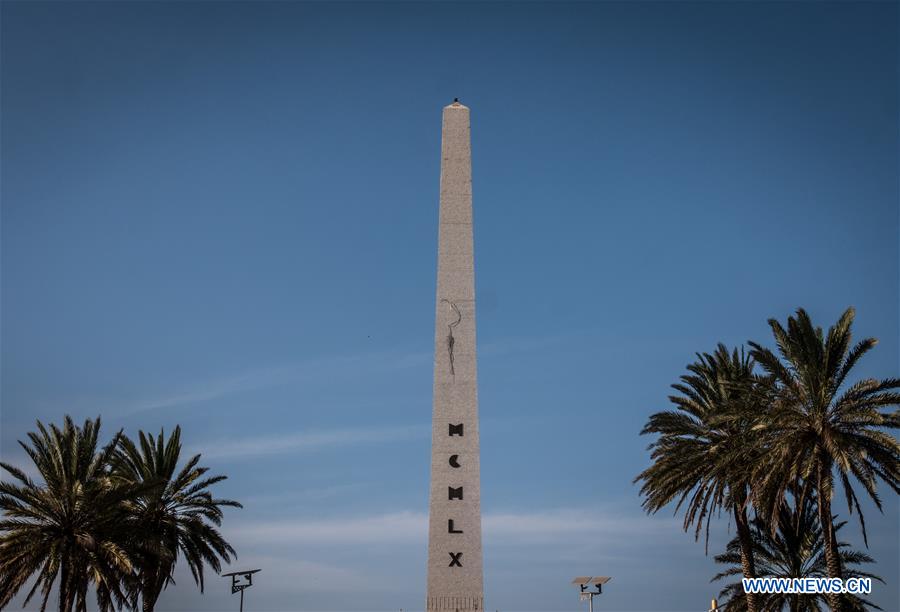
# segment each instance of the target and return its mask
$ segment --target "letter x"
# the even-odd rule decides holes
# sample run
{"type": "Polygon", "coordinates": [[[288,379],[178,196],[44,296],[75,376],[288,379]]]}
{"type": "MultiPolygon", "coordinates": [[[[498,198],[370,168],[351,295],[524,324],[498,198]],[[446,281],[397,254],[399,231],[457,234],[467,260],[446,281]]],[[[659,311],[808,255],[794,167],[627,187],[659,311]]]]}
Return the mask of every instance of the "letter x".
{"type": "Polygon", "coordinates": [[[451,560],[449,567],[462,567],[460,560],[463,553],[461,552],[456,553],[450,552],[451,560]]]}

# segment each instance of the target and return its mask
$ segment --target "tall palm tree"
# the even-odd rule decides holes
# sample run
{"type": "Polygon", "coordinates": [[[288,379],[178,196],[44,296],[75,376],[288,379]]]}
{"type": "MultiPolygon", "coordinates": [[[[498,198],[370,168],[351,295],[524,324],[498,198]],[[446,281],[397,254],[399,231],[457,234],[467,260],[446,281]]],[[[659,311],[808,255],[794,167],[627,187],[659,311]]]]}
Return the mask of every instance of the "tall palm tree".
{"type": "MultiPolygon", "coordinates": [[[[681,382],[671,386],[680,393],[669,398],[677,409],[653,414],[641,433],[661,435],[650,447],[653,464],[634,479],[642,482],[641,495],[645,497],[642,506],[651,515],[677,499],[675,512],[685,505],[684,530],[694,526],[697,539],[705,523],[707,547],[710,521],[717,510],[724,509],[733,515],[741,547],[741,562],[745,577],[756,577],[747,511],[750,467],[760,453],[753,444],[751,403],[757,381],[752,360],[741,351],[730,351],[720,343],[714,353],[698,355],[698,360],[687,367],[689,374],[681,376],[681,382]]],[[[756,612],[755,597],[751,595],[748,601],[750,612],[756,612]]]]}
{"type": "MultiPolygon", "coordinates": [[[[798,511],[793,510],[786,504],[781,506],[776,523],[777,532],[773,533],[768,524],[757,516],[752,523],[752,543],[758,576],[801,578],[825,577],[827,573],[823,532],[810,496],[806,498],[798,511]]],[[[792,612],[818,612],[826,602],[824,594],[757,594],[759,609],[766,612],[782,611],[785,607],[792,612]]],[[[857,569],[858,565],[873,563],[873,559],[863,552],[851,550],[849,544],[841,542],[837,546],[846,577],[865,577],[884,582],[880,577],[857,569]]],[[[736,537],[729,542],[725,553],[715,557],[716,563],[731,566],[714,577],[713,581],[741,574],[740,555],[740,543],[736,537]]],[[[724,603],[726,612],[742,612],[747,609],[746,595],[743,590],[742,583],[738,581],[725,586],[719,594],[720,598],[727,598],[724,603]]],[[[860,611],[870,608],[881,608],[858,595],[846,595],[845,604],[849,610],[860,611]]],[[[844,521],[833,526],[836,532],[844,526],[844,521]]]]}
{"type": "Polygon", "coordinates": [[[0,523],[0,608],[5,607],[33,575],[38,577],[25,598],[26,605],[39,590],[42,596],[41,611],[45,610],[54,585],[58,582],[58,608],[60,612],[83,611],[87,609],[88,587],[93,582],[99,607],[105,611],[125,602],[120,581],[132,570],[132,561],[122,544],[124,517],[123,501],[132,493],[129,488],[115,485],[109,477],[107,467],[117,443],[118,435],[106,446],[98,450],[100,419],[88,420],[80,428],[66,415],[62,429],[51,423],[49,430],[38,420],[38,432],[29,433],[30,444],[19,442],[36,467],[44,483],[35,482],[22,471],[5,463],[0,464],[16,481],[0,482],[0,509],[5,513],[0,523]]]}
{"type": "MultiPolygon", "coordinates": [[[[769,320],[779,355],[753,342],[751,355],[776,382],[778,396],[761,428],[770,451],[757,470],[758,494],[768,514],[775,515],[785,500],[786,493],[801,482],[814,486],[819,520],[824,531],[825,553],[829,577],[843,578],[831,507],[835,475],[842,484],[850,514],[855,508],[867,544],[864,517],[852,481],[858,482],[880,510],[881,502],[876,490],[877,478],[883,480],[896,493],[900,493],[900,444],[887,430],[900,428],[900,379],[863,379],[846,386],[849,375],[859,359],[878,343],[874,338],[866,338],[852,346],[851,328],[855,312],[849,307],[826,334],[812,323],[806,311],[798,309],[795,316],[788,318],[786,330],[775,318],[769,320]]],[[[841,610],[841,598],[834,594],[829,601],[834,610],[841,610]]]]}
{"type": "Polygon", "coordinates": [[[229,563],[236,552],[214,527],[221,525],[223,507],[243,507],[238,502],[214,498],[207,488],[227,478],[223,476],[205,477],[208,468],[198,466],[200,455],[195,455],[178,471],[181,448],[181,428],[177,426],[167,441],[162,430],[156,439],[139,431],[139,447],[126,436],[120,437],[113,470],[115,479],[129,485],[144,485],[143,492],[130,502],[131,524],[134,536],[133,544],[138,562],[136,566],[136,580],[131,589],[141,597],[144,612],[152,612],[162,590],[170,584],[179,554],[184,558],[202,592],[204,587],[204,565],[208,564],[218,573],[221,569],[220,559],[229,563]]]}

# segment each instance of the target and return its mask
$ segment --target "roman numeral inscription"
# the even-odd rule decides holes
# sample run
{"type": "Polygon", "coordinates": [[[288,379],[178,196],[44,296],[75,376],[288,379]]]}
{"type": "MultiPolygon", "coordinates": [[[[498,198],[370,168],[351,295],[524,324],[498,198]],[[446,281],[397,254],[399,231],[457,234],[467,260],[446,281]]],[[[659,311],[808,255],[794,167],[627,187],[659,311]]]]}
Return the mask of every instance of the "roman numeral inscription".
{"type": "Polygon", "coordinates": [[[435,304],[432,435],[426,612],[484,612],[480,498],[480,460],[476,347],[476,311],[472,214],[472,183],[469,109],[456,101],[443,109],[442,125],[438,228],[437,278],[435,304]]]}

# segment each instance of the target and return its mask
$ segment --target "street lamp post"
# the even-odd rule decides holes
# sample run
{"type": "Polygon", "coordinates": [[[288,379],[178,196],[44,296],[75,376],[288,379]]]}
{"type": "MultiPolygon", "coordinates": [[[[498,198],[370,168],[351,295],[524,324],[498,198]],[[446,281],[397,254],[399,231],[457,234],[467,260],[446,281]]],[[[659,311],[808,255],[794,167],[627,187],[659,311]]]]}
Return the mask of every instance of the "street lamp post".
{"type": "Polygon", "coordinates": [[[249,570],[222,574],[223,577],[232,577],[232,583],[231,588],[232,594],[240,592],[240,612],[243,612],[243,601],[244,597],[243,593],[244,589],[252,586],[252,575],[262,570],[258,569],[249,570]]]}
{"type": "Polygon", "coordinates": [[[595,576],[593,577],[576,577],[571,583],[580,588],[580,598],[583,602],[586,598],[589,602],[589,612],[593,612],[593,596],[602,594],[602,586],[612,579],[607,576],[595,576]],[[590,586],[596,587],[597,591],[589,591],[590,586]]]}

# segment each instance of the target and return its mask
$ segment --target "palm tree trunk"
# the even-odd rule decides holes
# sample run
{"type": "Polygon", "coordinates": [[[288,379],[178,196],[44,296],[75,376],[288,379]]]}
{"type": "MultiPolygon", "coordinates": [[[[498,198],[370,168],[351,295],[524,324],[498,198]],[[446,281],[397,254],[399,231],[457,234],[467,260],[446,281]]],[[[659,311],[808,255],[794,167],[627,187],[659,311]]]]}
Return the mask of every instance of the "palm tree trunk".
{"type": "Polygon", "coordinates": [[[60,582],[58,606],[59,612],[71,612],[74,602],[74,592],[72,585],[70,563],[67,557],[68,551],[64,549],[60,570],[60,582]]]}
{"type": "MultiPolygon", "coordinates": [[[[805,480],[803,486],[800,490],[799,494],[794,495],[795,506],[794,513],[796,520],[791,522],[790,527],[792,529],[794,537],[799,539],[802,528],[799,522],[802,520],[804,505],[806,503],[807,487],[805,480]]],[[[800,597],[799,593],[788,595],[789,601],[789,612],[801,612],[800,597]]],[[[790,575],[798,577],[802,574],[801,564],[796,564],[790,575]]]]}
{"type": "Polygon", "coordinates": [[[60,565],[60,580],[58,600],[58,608],[59,612],[68,612],[67,608],[68,594],[69,573],[68,562],[65,558],[65,551],[63,551],[63,558],[60,565]]]}
{"type": "MultiPolygon", "coordinates": [[[[820,459],[817,471],[817,500],[818,512],[825,545],[825,554],[828,573],[830,578],[842,578],[838,548],[836,540],[831,509],[831,488],[829,479],[831,466],[820,459]]],[[[842,604],[840,595],[835,593],[828,593],[828,600],[833,612],[841,612],[842,604]]]]}
{"type": "Polygon", "coordinates": [[[157,588],[157,579],[155,573],[149,573],[149,574],[142,576],[142,612],[153,612],[159,595],[159,591],[157,588]]]}
{"type": "MultiPolygon", "coordinates": [[[[736,527],[739,539],[741,551],[741,562],[743,574],[745,578],[755,578],[755,565],[753,556],[751,535],[746,510],[741,504],[735,503],[733,509],[736,527]]],[[[757,612],[757,598],[755,593],[746,593],[747,612],[757,612]]]]}
{"type": "Polygon", "coordinates": [[[144,591],[142,598],[142,612],[153,612],[154,610],[156,602],[158,595],[148,591],[144,591]]]}

